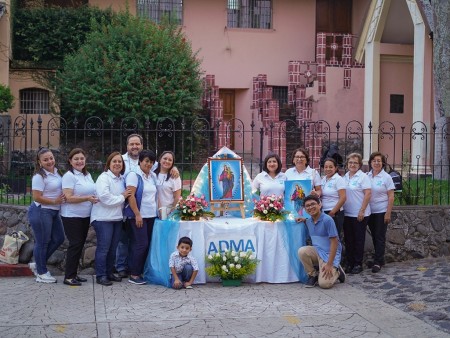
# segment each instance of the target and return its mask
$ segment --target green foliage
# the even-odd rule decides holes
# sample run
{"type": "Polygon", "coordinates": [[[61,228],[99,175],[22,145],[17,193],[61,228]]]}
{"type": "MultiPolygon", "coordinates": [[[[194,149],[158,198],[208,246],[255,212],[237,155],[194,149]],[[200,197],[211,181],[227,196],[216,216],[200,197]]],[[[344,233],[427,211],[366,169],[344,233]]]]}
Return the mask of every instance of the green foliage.
{"type": "Polygon", "coordinates": [[[178,118],[198,109],[202,90],[201,81],[200,62],[192,51],[191,47],[178,27],[170,24],[157,25],[147,20],[134,17],[127,13],[123,13],[115,17],[110,25],[97,25],[96,29],[88,36],[86,42],[77,53],[67,56],[64,60],[64,69],[57,72],[53,85],[57,94],[61,99],[61,107],[62,115],[67,118],[77,117],[78,119],[96,115],[108,119],[120,119],[124,117],[132,116],[142,121],[146,119],[157,120],[159,116],[178,118]]]}
{"type": "Polygon", "coordinates": [[[240,251],[236,252],[231,250],[227,251],[208,255],[205,260],[209,265],[205,269],[208,274],[213,277],[219,277],[223,280],[241,280],[246,276],[255,273],[258,262],[259,262],[251,250],[246,252],[240,251]]]}
{"type": "Polygon", "coordinates": [[[435,205],[450,204],[450,181],[446,180],[437,180],[430,177],[424,178],[412,178],[408,180],[403,179],[403,187],[402,191],[395,191],[395,205],[435,205]]]}
{"type": "Polygon", "coordinates": [[[41,8],[15,8],[12,22],[13,40],[13,60],[31,61],[36,63],[56,66],[62,64],[65,55],[75,52],[86,41],[86,36],[91,30],[91,22],[111,22],[113,15],[112,10],[101,10],[94,7],[83,6],[79,8],[67,8],[49,7],[41,8]]]}
{"type": "Polygon", "coordinates": [[[0,113],[5,112],[10,109],[14,106],[14,96],[13,96],[9,87],[2,84],[0,84],[0,113]]]}

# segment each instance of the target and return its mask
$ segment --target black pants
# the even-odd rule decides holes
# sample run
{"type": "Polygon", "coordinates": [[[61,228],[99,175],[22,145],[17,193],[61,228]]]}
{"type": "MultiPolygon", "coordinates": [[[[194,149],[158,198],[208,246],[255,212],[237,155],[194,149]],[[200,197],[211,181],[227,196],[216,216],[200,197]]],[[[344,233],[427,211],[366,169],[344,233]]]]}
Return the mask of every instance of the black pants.
{"type": "MultiPolygon", "coordinates": [[[[334,215],[333,219],[338,233],[339,239],[342,243],[343,228],[344,218],[344,212],[345,211],[341,210],[334,215]]],[[[329,214],[330,211],[325,211],[326,214],[329,214]]]]}
{"type": "Polygon", "coordinates": [[[130,233],[130,246],[131,252],[130,256],[129,263],[130,274],[139,276],[143,273],[145,261],[146,261],[151,241],[154,222],[155,222],[155,217],[153,218],[143,218],[143,226],[139,228],[136,225],[135,219],[129,219],[127,220],[130,233]]]}
{"type": "Polygon", "coordinates": [[[67,279],[71,279],[76,277],[78,270],[79,263],[82,252],[86,239],[89,228],[90,222],[90,217],[83,218],[73,217],[61,217],[63,223],[64,229],[66,236],[69,241],[69,246],[67,250],[66,256],[65,277],[67,279]]]}
{"type": "Polygon", "coordinates": [[[380,266],[385,264],[384,256],[385,254],[385,247],[386,239],[387,225],[384,221],[385,212],[379,213],[371,214],[369,218],[368,224],[371,234],[375,252],[374,257],[374,264],[380,266]]]}
{"type": "Polygon", "coordinates": [[[366,227],[368,222],[369,216],[365,217],[361,222],[357,220],[357,217],[344,216],[344,235],[346,250],[346,257],[348,265],[351,266],[362,265],[363,260],[365,239],[366,227]]]}

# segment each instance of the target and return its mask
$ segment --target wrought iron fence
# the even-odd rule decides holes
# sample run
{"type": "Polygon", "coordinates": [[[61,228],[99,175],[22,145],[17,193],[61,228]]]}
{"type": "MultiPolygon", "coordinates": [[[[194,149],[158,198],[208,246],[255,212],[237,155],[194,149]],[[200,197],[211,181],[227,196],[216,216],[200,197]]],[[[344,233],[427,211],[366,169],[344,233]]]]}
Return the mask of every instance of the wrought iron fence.
{"type": "Polygon", "coordinates": [[[320,162],[331,148],[336,149],[342,158],[353,152],[360,152],[366,159],[372,151],[378,150],[387,155],[389,165],[399,171],[403,177],[403,191],[396,194],[398,204],[424,204],[445,205],[450,204],[449,168],[447,147],[441,147],[448,142],[448,124],[429,127],[419,120],[408,126],[398,126],[388,121],[381,122],[377,127],[370,123],[366,126],[354,120],[342,125],[338,123],[333,127],[325,121],[305,122],[301,125],[292,120],[269,123],[267,128],[257,127],[258,120],[246,125],[239,119],[211,124],[204,118],[174,120],[162,117],[156,122],[142,121],[129,117],[116,121],[105,121],[98,117],[91,117],[81,122],[76,120],[68,121],[60,117],[22,115],[12,120],[0,118],[0,199],[2,203],[28,204],[30,200],[30,188],[36,150],[43,146],[50,148],[56,156],[58,168],[65,170],[69,151],[75,147],[82,147],[88,153],[87,166],[95,178],[102,171],[108,154],[116,150],[126,153],[126,136],[135,133],[142,135],[144,140],[144,149],[152,149],[158,154],[165,150],[173,150],[176,155],[176,164],[182,175],[184,188],[190,190],[198,172],[210,156],[225,145],[243,157],[246,168],[252,177],[261,171],[263,158],[269,152],[280,153],[285,169],[291,166],[291,152],[299,146],[307,147],[312,155],[311,166],[320,170],[320,162]]]}

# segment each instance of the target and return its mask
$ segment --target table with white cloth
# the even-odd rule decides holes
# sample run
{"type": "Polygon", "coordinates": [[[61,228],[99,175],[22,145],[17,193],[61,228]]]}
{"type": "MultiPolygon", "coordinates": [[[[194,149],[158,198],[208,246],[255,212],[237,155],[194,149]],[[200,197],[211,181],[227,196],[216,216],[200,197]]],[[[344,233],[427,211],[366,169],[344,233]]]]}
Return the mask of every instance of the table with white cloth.
{"type": "Polygon", "coordinates": [[[197,261],[200,269],[194,283],[198,284],[219,280],[207,275],[205,269],[205,256],[229,249],[237,251],[253,250],[260,261],[255,274],[247,277],[243,281],[257,283],[261,282],[274,283],[287,283],[300,281],[304,282],[307,278],[303,268],[297,257],[297,252],[300,247],[305,245],[307,231],[304,223],[297,223],[292,220],[272,222],[263,221],[253,218],[217,217],[213,219],[195,221],[155,220],[150,248],[145,266],[144,277],[149,283],[170,286],[170,270],[168,265],[170,254],[175,251],[179,238],[186,236],[192,239],[193,243],[191,254],[197,261]]]}

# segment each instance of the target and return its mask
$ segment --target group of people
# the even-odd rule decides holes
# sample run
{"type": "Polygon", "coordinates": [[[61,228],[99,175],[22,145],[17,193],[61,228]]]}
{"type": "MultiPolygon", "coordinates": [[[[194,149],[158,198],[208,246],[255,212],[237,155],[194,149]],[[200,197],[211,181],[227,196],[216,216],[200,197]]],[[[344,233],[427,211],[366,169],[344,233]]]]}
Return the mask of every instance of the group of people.
{"type": "MultiPolygon", "coordinates": [[[[163,151],[157,163],[155,152],[143,149],[143,138],[136,133],[127,137],[127,154],[113,152],[108,156],[104,170],[95,182],[86,167],[86,152],[80,148],[73,149],[69,154],[67,172],[63,175],[58,171],[53,153],[47,148],[40,149],[37,153],[32,185],[33,201],[29,209],[29,221],[34,233],[35,240],[34,253],[35,262],[29,264],[38,282],[55,284],[56,280],[49,272],[46,265],[49,258],[67,237],[69,243],[66,258],[64,284],[80,286],[86,279],[78,275],[79,262],[90,225],[95,229],[97,240],[95,259],[96,282],[106,287],[127,277],[130,283],[141,285],[146,283],[142,276],[151,241],[154,222],[161,208],[173,208],[181,195],[181,181],[178,170],[174,167],[175,157],[172,151],[163,151]]],[[[311,180],[312,191],[302,193],[304,207],[310,218],[296,220],[306,222],[312,245],[299,248],[298,255],[308,275],[307,287],[314,287],[317,283],[323,288],[329,288],[338,280],[345,282],[345,273],[358,274],[362,269],[366,228],[368,224],[372,236],[375,252],[371,268],[374,273],[379,272],[385,263],[384,258],[387,225],[391,219],[395,187],[390,175],[385,172],[386,158],[379,152],[372,153],[369,159],[370,173],[362,172],[362,156],[357,153],[349,154],[345,164],[347,171],[344,177],[340,176],[336,160],[332,158],[324,159],[323,166],[325,175],[321,178],[317,171],[309,166],[310,160],[308,150],[299,147],[292,154],[292,167],[283,174],[281,159],[277,154],[270,154],[264,159],[263,171],[253,179],[253,189],[259,192],[260,196],[284,196],[285,180],[311,180]],[[344,235],[346,254],[346,265],[344,270],[340,265],[342,258],[342,231],[344,235]]],[[[191,287],[198,270],[196,260],[189,253],[193,247],[190,238],[181,238],[176,251],[172,254],[169,263],[172,274],[172,284],[174,288],[191,287]]]]}
{"type": "Polygon", "coordinates": [[[366,174],[361,169],[363,164],[361,155],[357,153],[348,154],[345,164],[346,172],[343,177],[339,175],[339,166],[334,158],[326,158],[323,163],[324,176],[320,177],[319,173],[309,166],[310,160],[308,150],[299,147],[292,153],[292,167],[284,173],[281,172],[281,160],[277,154],[268,154],[265,159],[262,172],[256,176],[253,182],[253,189],[263,196],[277,195],[284,196],[285,180],[311,180],[312,191],[306,192],[303,201],[303,206],[311,217],[307,219],[300,217],[296,220],[306,222],[312,245],[299,248],[298,255],[308,275],[306,287],[313,287],[318,283],[321,288],[329,288],[338,280],[345,282],[345,273],[358,274],[362,272],[366,228],[368,226],[371,233],[375,252],[373,261],[369,265],[373,273],[379,272],[385,263],[385,247],[387,226],[391,219],[395,186],[391,176],[384,170],[387,164],[385,156],[379,152],[371,153],[369,160],[370,172],[366,174]],[[345,268],[341,268],[342,254],[342,231],[345,244],[345,268]]]}
{"type": "Polygon", "coordinates": [[[118,152],[113,152],[108,156],[104,170],[95,182],[86,167],[86,152],[80,148],[75,148],[69,153],[68,164],[68,171],[62,175],[58,168],[52,151],[46,148],[39,149],[36,156],[35,171],[32,180],[32,193],[33,201],[28,211],[29,221],[35,237],[34,256],[35,261],[29,265],[36,277],[37,282],[55,284],[56,280],[47,269],[47,260],[67,238],[69,242],[66,257],[64,284],[78,286],[88,280],[78,275],[79,262],[90,225],[95,229],[97,240],[95,259],[96,282],[107,287],[127,276],[130,283],[141,285],[145,283],[142,275],[151,240],[153,225],[161,207],[173,208],[181,195],[181,181],[178,171],[174,166],[175,157],[172,151],[163,151],[157,163],[155,153],[150,150],[143,150],[143,138],[137,134],[132,134],[127,139],[127,153],[123,155],[118,152]]]}

